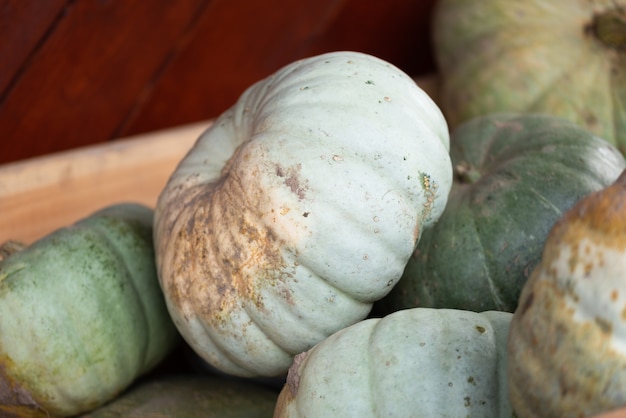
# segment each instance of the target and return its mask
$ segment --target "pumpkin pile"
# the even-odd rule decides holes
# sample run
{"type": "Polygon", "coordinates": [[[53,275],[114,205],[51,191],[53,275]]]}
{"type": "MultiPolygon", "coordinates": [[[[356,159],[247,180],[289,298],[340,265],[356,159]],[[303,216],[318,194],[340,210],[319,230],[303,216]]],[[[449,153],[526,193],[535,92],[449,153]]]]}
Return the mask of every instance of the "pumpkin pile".
{"type": "Polygon", "coordinates": [[[127,202],[107,207],[24,248],[11,242],[0,250],[0,415],[10,417],[218,416],[331,417],[533,417],[593,416],[626,405],[626,350],[621,338],[626,303],[626,0],[572,2],[566,12],[555,4],[528,0],[518,2],[438,0],[433,15],[433,48],[437,62],[439,89],[430,96],[394,64],[361,52],[337,51],[295,61],[253,85],[201,135],[172,174],[153,209],[127,202]]]}

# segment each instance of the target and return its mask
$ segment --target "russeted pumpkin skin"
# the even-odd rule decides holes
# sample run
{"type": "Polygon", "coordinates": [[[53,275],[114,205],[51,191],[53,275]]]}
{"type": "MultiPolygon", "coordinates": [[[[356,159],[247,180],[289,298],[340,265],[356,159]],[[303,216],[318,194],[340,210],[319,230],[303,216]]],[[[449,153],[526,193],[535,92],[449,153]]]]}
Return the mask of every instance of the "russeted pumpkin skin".
{"type": "Polygon", "coordinates": [[[511,402],[519,418],[536,417],[591,416],[626,405],[626,347],[624,343],[626,300],[626,171],[615,183],[582,199],[555,224],[546,242],[541,261],[524,287],[518,309],[513,316],[508,343],[508,374],[511,402]]]}
{"type": "Polygon", "coordinates": [[[626,0],[572,0],[564,4],[540,0],[525,0],[512,3],[508,0],[488,0],[471,2],[464,0],[439,0],[435,3],[431,22],[433,48],[441,83],[438,102],[452,128],[465,121],[479,116],[501,111],[554,114],[572,121],[617,146],[622,152],[626,152],[626,40],[626,0]]]}
{"type": "Polygon", "coordinates": [[[294,355],[300,353],[339,329],[365,318],[374,303],[397,283],[423,229],[437,219],[445,206],[452,179],[448,127],[438,107],[407,75],[393,65],[370,55],[343,50],[307,58],[290,64],[246,90],[236,104],[219,117],[200,138],[172,175],[157,202],[155,228],[157,267],[170,312],[184,339],[212,366],[229,374],[241,376],[276,376],[286,373],[294,355]]]}
{"type": "Polygon", "coordinates": [[[544,243],[549,231],[560,216],[584,196],[611,184],[626,166],[626,162],[619,150],[604,140],[567,120],[550,115],[506,113],[498,113],[475,118],[452,130],[450,153],[455,172],[455,180],[444,212],[436,224],[426,229],[398,284],[380,303],[382,313],[419,306],[463,309],[476,311],[497,310],[513,312],[517,306],[521,290],[535,266],[539,263],[544,243]]]}
{"type": "Polygon", "coordinates": [[[40,417],[73,416],[104,404],[130,385],[136,378],[155,367],[181,339],[169,316],[156,274],[152,233],[153,209],[133,203],[121,203],[104,208],[72,225],[59,229],[18,251],[8,254],[0,263],[0,415],[12,417],[40,417]]]}
{"type": "Polygon", "coordinates": [[[448,309],[414,308],[395,312],[382,318],[370,318],[339,331],[306,352],[297,356],[289,371],[286,383],[277,401],[273,418],[378,417],[450,417],[504,418],[513,416],[508,394],[506,371],[507,336],[512,313],[496,311],[480,313],[448,309]]]}

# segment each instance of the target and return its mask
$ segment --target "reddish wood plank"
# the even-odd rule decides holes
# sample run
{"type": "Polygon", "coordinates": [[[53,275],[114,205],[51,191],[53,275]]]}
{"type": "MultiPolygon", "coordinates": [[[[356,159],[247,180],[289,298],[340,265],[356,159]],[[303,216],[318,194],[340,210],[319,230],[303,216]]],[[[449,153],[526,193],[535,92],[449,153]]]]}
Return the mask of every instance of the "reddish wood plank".
{"type": "Polygon", "coordinates": [[[0,162],[9,161],[103,141],[115,135],[119,126],[126,118],[149,81],[154,78],[182,35],[209,0],[155,0],[148,2],[141,0],[107,1],[82,0],[73,2],[59,22],[0,104],[0,136],[3,140],[3,151],[0,155],[0,162]]]}
{"type": "Polygon", "coordinates": [[[341,11],[345,0],[313,0],[305,1],[279,0],[214,0],[203,16],[197,32],[189,44],[176,59],[155,88],[152,96],[135,120],[122,134],[128,135],[209,118],[219,115],[234,102],[246,87],[288,63],[307,54],[312,42],[316,40],[341,11]]]}
{"type": "Polygon", "coordinates": [[[332,49],[343,49],[358,50],[376,55],[393,63],[414,76],[428,74],[436,71],[431,49],[430,28],[431,15],[435,0],[391,0],[375,2],[367,2],[360,0],[348,0],[341,13],[329,28],[325,31],[312,50],[313,54],[332,49]]]}
{"type": "Polygon", "coordinates": [[[8,1],[0,2],[0,63],[0,99],[8,86],[25,63],[28,57],[66,6],[67,0],[48,0],[44,1],[36,0],[8,1]]]}
{"type": "Polygon", "coordinates": [[[369,52],[389,60],[412,74],[428,73],[433,69],[428,35],[430,10],[435,0],[392,0],[374,3],[355,0],[182,0],[175,2],[164,0],[143,1],[61,0],[17,0],[0,3],[0,74],[12,81],[10,90],[0,97],[0,135],[3,139],[2,163],[104,141],[116,137],[146,132],[214,117],[231,105],[247,86],[293,60],[329,50],[351,49],[369,52]],[[14,63],[9,62],[7,56],[13,57],[14,63]]]}
{"type": "Polygon", "coordinates": [[[233,103],[247,86],[295,59],[332,50],[349,49],[372,53],[393,62],[412,75],[426,74],[434,69],[428,37],[430,13],[434,0],[390,0],[386,2],[365,2],[358,0],[330,1],[313,1],[265,0],[254,2],[243,0],[216,0],[207,11],[199,30],[190,44],[169,69],[156,87],[152,97],[131,125],[123,133],[128,135],[204,119],[217,116],[233,103]]]}

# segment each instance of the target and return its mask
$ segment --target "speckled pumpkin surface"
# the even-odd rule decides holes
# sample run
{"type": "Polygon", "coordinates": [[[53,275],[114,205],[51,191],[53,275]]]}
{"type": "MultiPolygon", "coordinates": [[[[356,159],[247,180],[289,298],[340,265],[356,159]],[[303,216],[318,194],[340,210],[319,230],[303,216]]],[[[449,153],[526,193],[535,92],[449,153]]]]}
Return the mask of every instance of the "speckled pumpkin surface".
{"type": "Polygon", "coordinates": [[[289,371],[287,382],[280,395],[276,405],[275,418],[321,418],[334,417],[375,418],[379,417],[448,418],[468,417],[485,418],[509,418],[513,414],[508,398],[506,371],[506,342],[512,313],[493,311],[481,313],[448,309],[415,308],[396,312],[385,317],[368,319],[337,332],[305,353],[298,355],[289,371]]]}
{"type": "Polygon", "coordinates": [[[105,208],[72,225],[57,230],[27,247],[10,252],[0,263],[0,416],[12,418],[70,416],[92,409],[115,397],[138,377],[157,365],[180,340],[177,331],[168,314],[156,273],[152,235],[153,210],[147,207],[134,204],[120,204],[105,208]]]}
{"type": "Polygon", "coordinates": [[[226,373],[242,376],[278,376],[286,372],[295,354],[304,351],[339,329],[365,318],[375,301],[387,293],[398,280],[424,228],[437,220],[443,210],[452,181],[447,123],[435,103],[410,77],[392,65],[368,54],[340,51],[296,61],[254,85],[202,135],[172,175],[158,200],[155,219],[156,256],[160,279],[172,317],[187,342],[211,365],[226,373]]]}
{"type": "Polygon", "coordinates": [[[442,82],[438,102],[452,127],[475,116],[504,111],[542,112],[565,117],[618,146],[622,152],[626,152],[626,0],[570,0],[566,2],[538,0],[525,0],[512,2],[508,0],[438,0],[435,5],[432,23],[433,33],[433,49],[442,82]]]}
{"type": "Polygon", "coordinates": [[[541,262],[523,289],[519,306],[512,320],[508,344],[509,360],[508,370],[511,401],[519,417],[585,417],[626,405],[626,171],[614,184],[583,199],[562,217],[552,230],[546,243],[541,262]]]}

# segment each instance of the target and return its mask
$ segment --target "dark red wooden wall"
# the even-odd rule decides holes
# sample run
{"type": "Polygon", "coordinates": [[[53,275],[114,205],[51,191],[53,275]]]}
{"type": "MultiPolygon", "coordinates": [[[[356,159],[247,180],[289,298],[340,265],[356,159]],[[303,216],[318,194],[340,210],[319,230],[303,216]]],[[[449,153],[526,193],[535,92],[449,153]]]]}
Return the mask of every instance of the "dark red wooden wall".
{"type": "Polygon", "coordinates": [[[434,0],[389,0],[381,3],[356,0],[7,0],[0,3],[0,164],[215,117],[232,104],[246,87],[295,59],[333,50],[348,49],[371,53],[394,63],[411,75],[421,75],[434,71],[429,38],[429,19],[434,0]]]}

